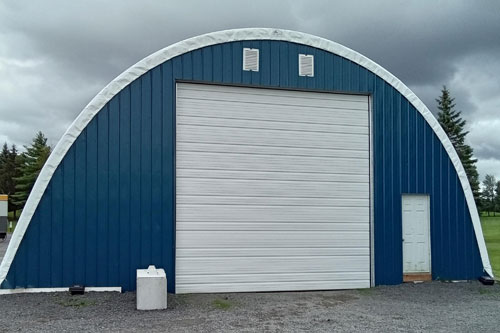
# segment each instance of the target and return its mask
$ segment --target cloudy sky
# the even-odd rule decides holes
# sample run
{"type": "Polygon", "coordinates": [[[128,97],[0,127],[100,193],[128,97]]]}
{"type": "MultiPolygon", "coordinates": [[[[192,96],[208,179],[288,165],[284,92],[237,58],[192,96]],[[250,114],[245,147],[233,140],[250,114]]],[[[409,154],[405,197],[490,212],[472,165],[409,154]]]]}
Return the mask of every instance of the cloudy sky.
{"type": "Polygon", "coordinates": [[[36,1],[0,0],[0,143],[7,142],[21,145],[29,143],[35,132],[41,129],[48,137],[53,147],[69,125],[83,108],[108,82],[142,58],[172,43],[197,35],[218,30],[247,27],[269,27],[296,30],[324,37],[354,49],[382,65],[408,85],[432,111],[436,111],[435,100],[443,85],[447,85],[468,122],[469,140],[475,151],[481,176],[490,172],[500,179],[500,1],[461,1],[457,0],[409,1],[322,1],[302,0],[289,1],[259,0],[245,1],[123,1],[36,1]]]}

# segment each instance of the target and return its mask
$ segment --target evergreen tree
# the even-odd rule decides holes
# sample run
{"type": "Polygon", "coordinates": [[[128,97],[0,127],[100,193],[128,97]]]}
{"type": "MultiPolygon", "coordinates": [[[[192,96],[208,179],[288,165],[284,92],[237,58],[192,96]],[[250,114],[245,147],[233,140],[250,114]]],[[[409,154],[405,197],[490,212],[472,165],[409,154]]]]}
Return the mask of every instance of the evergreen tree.
{"type": "Polygon", "coordinates": [[[12,145],[10,151],[8,148],[7,143],[5,143],[0,154],[0,193],[9,195],[8,210],[14,212],[14,218],[16,218],[16,212],[19,207],[15,204],[12,196],[16,191],[15,187],[16,183],[15,178],[20,176],[19,171],[17,164],[17,160],[18,152],[16,146],[12,145]]]}
{"type": "Polygon", "coordinates": [[[495,212],[498,211],[500,211],[500,181],[497,181],[495,189],[495,200],[494,198],[495,204],[495,212]]]}
{"type": "MultiPolygon", "coordinates": [[[[9,151],[7,143],[4,143],[2,150],[0,154],[0,171],[5,169],[4,168],[4,167],[9,158],[9,151]]],[[[0,194],[4,194],[5,188],[4,184],[5,180],[4,181],[5,178],[3,174],[1,172],[0,174],[0,194]]]]}
{"type": "Polygon", "coordinates": [[[480,196],[479,181],[479,177],[476,165],[477,160],[473,156],[473,149],[465,143],[465,138],[469,132],[465,130],[466,121],[461,116],[461,112],[455,110],[454,98],[452,98],[448,89],[444,85],[440,97],[436,100],[438,104],[438,121],[448,136],[454,147],[459,157],[467,175],[473,194],[475,201],[479,205],[480,196]]]}
{"type": "Polygon", "coordinates": [[[495,187],[497,186],[497,182],[494,176],[492,175],[487,174],[484,179],[483,182],[483,189],[482,193],[483,205],[484,209],[488,212],[488,216],[490,216],[490,212],[495,210],[495,187]]]}
{"type": "Polygon", "coordinates": [[[26,202],[26,201],[37,178],[39,173],[51,152],[51,148],[47,144],[47,139],[42,132],[38,132],[34,138],[31,146],[25,146],[26,151],[18,156],[18,169],[20,173],[19,177],[15,178],[16,184],[16,193],[12,196],[14,203],[22,208],[26,202]]]}

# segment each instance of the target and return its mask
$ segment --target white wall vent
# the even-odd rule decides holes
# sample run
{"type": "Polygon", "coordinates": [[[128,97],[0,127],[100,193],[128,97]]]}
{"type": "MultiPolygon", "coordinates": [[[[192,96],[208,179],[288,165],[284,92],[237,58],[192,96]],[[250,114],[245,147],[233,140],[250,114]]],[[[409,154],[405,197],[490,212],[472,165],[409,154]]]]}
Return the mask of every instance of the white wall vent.
{"type": "Polygon", "coordinates": [[[313,55],[299,54],[299,76],[304,76],[313,77],[314,75],[314,57],[313,55]]]}
{"type": "Polygon", "coordinates": [[[243,48],[243,70],[248,71],[259,71],[259,49],[245,48],[243,48]]]}

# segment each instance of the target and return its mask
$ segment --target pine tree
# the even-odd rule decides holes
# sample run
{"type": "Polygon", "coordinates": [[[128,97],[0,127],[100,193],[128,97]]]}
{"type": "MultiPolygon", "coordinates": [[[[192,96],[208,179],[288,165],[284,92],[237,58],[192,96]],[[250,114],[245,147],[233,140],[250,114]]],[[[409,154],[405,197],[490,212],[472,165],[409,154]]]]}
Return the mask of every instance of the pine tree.
{"type": "Polygon", "coordinates": [[[4,143],[2,150],[0,154],[0,194],[5,194],[5,183],[6,178],[5,176],[1,171],[5,170],[5,165],[7,162],[9,158],[9,151],[7,143],[4,143]]]}
{"type": "Polygon", "coordinates": [[[17,160],[18,152],[16,146],[12,145],[10,151],[8,148],[7,143],[5,143],[0,154],[0,193],[9,195],[9,205],[8,210],[14,212],[14,218],[16,218],[16,212],[19,207],[14,203],[14,199],[12,197],[16,190],[15,187],[16,183],[15,178],[20,176],[17,164],[17,160]]]}
{"type": "Polygon", "coordinates": [[[33,140],[31,146],[25,146],[26,151],[18,156],[18,169],[20,173],[19,177],[15,178],[16,184],[16,193],[12,196],[14,203],[22,208],[24,206],[38,175],[49,155],[50,155],[51,149],[47,144],[47,139],[42,132],[38,132],[33,140]]]}
{"type": "Polygon", "coordinates": [[[473,149],[465,143],[465,138],[469,132],[465,130],[466,121],[461,116],[461,112],[455,110],[454,98],[452,98],[448,89],[444,85],[440,97],[436,100],[438,104],[438,121],[448,136],[454,147],[459,157],[467,175],[473,194],[476,204],[479,204],[480,198],[479,177],[476,165],[477,160],[473,156],[473,149]]]}

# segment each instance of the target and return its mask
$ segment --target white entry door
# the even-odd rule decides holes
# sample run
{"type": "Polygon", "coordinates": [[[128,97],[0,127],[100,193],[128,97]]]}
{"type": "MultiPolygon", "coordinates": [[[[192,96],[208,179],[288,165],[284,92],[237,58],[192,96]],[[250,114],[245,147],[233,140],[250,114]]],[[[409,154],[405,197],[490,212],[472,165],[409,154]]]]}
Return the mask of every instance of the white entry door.
{"type": "Polygon", "coordinates": [[[180,83],[177,87],[176,176],[176,293],[264,291],[364,288],[370,287],[370,240],[369,125],[368,96],[180,83]]]}
{"type": "Polygon", "coordinates": [[[403,195],[402,200],[402,218],[403,240],[403,273],[431,273],[430,258],[430,207],[428,195],[403,195]]]}

